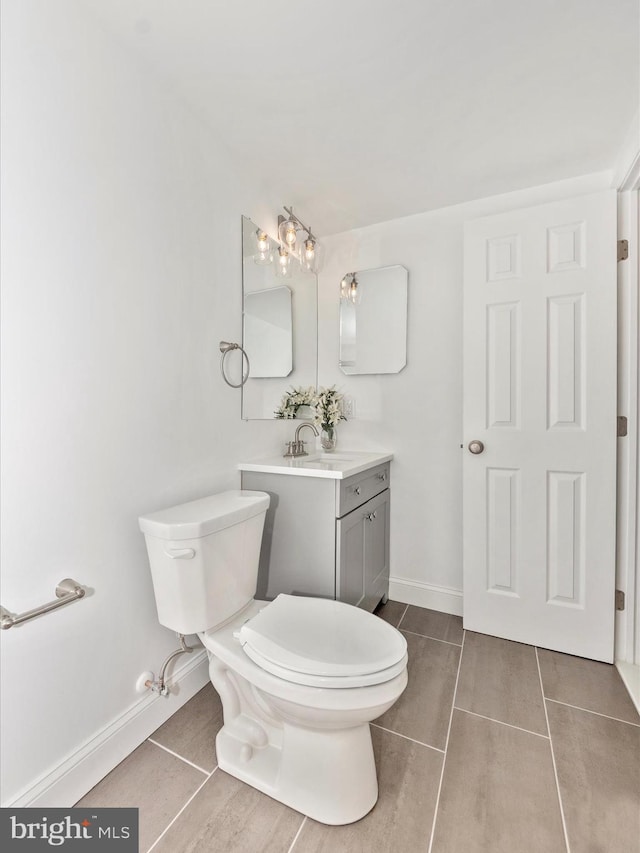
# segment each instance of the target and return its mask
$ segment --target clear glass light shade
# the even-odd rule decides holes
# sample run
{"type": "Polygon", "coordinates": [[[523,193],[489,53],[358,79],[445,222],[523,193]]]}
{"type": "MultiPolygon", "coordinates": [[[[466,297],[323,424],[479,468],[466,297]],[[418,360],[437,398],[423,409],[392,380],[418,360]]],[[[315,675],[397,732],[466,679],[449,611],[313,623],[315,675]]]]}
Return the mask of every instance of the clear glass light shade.
{"type": "Polygon", "coordinates": [[[259,252],[264,252],[268,250],[270,246],[270,240],[268,236],[265,232],[260,229],[256,230],[256,238],[257,248],[259,252]]]}
{"type": "Polygon", "coordinates": [[[273,261],[273,254],[270,250],[265,252],[258,252],[253,256],[254,262],[258,265],[270,265],[273,261]]]}
{"type": "Polygon", "coordinates": [[[260,229],[257,229],[255,236],[257,250],[253,256],[254,262],[258,265],[267,265],[273,262],[273,252],[270,238],[266,233],[260,229]]]}
{"type": "Polygon", "coordinates": [[[347,273],[340,282],[340,295],[341,301],[350,302],[354,304],[359,304],[361,299],[361,294],[359,290],[358,281],[354,273],[347,273]]]}
{"type": "Polygon", "coordinates": [[[275,270],[275,275],[280,278],[291,277],[291,259],[288,251],[283,247],[279,247],[276,257],[275,270]]]}
{"type": "Polygon", "coordinates": [[[300,259],[303,269],[315,273],[319,272],[322,256],[322,248],[313,237],[307,237],[302,244],[300,255],[300,259]]]}
{"type": "Polygon", "coordinates": [[[279,238],[281,243],[292,253],[296,251],[297,235],[298,227],[296,221],[291,218],[281,221],[279,227],[279,238]]]}

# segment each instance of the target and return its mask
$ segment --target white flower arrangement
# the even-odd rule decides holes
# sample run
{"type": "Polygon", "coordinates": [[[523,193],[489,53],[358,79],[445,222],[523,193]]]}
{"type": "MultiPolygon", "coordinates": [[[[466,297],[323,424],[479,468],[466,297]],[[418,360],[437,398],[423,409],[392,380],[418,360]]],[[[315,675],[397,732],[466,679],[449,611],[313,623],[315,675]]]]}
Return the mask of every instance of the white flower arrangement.
{"type": "Polygon", "coordinates": [[[341,420],[346,420],[342,410],[343,395],[336,390],[334,385],[328,388],[319,388],[315,397],[313,405],[314,411],[314,423],[331,434],[341,420]]]}
{"type": "Polygon", "coordinates": [[[304,406],[308,406],[313,407],[316,394],[316,389],[312,386],[305,388],[302,387],[298,388],[293,387],[283,395],[279,407],[274,413],[275,418],[280,419],[293,419],[297,417],[299,409],[304,406]]]}
{"type": "Polygon", "coordinates": [[[278,408],[274,413],[276,419],[291,419],[296,418],[301,407],[308,406],[312,409],[314,424],[331,433],[339,422],[346,419],[342,411],[343,395],[336,390],[335,386],[316,388],[312,386],[305,388],[301,387],[297,388],[293,387],[284,394],[278,408]]]}

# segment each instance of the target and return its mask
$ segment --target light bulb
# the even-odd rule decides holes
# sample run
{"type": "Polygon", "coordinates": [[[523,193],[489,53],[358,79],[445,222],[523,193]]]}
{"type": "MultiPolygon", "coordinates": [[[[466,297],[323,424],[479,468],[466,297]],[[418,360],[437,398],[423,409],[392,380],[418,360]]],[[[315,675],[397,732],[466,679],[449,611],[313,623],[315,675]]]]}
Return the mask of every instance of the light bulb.
{"type": "Polygon", "coordinates": [[[307,262],[312,263],[314,259],[315,255],[315,241],[308,237],[304,244],[305,248],[305,258],[307,262]]]}
{"type": "Polygon", "coordinates": [[[259,228],[256,232],[256,236],[258,251],[261,253],[268,251],[269,245],[269,238],[267,234],[259,228]]]}
{"type": "Polygon", "coordinates": [[[283,247],[278,247],[278,255],[276,268],[275,272],[278,277],[291,277],[290,258],[288,251],[283,247]]]}
{"type": "Polygon", "coordinates": [[[294,221],[289,220],[286,225],[285,230],[285,240],[290,247],[294,246],[296,242],[296,229],[294,221]]]}

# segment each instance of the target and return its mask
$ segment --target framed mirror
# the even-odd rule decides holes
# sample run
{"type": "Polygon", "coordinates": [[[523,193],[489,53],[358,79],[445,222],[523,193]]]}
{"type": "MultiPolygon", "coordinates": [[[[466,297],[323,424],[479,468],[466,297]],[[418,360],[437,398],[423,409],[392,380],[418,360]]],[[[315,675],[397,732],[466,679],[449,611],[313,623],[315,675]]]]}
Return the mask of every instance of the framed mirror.
{"type": "Polygon", "coordinates": [[[290,274],[283,278],[276,275],[277,243],[249,218],[242,216],[243,277],[243,346],[250,361],[250,375],[242,390],[242,419],[272,419],[284,393],[292,386],[317,386],[317,279],[315,274],[303,269],[295,257],[290,260],[290,274]]]}
{"type": "Polygon", "coordinates": [[[339,366],[343,373],[349,375],[398,373],[406,366],[407,344],[408,270],[403,266],[395,265],[386,267],[346,273],[341,282],[339,349],[339,366]]]}

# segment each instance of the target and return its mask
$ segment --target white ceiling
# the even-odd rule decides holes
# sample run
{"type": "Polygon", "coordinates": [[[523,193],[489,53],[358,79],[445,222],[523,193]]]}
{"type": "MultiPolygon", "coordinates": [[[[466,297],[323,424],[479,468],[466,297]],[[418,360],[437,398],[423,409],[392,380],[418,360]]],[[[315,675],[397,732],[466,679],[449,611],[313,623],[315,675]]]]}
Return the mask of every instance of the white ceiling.
{"type": "Polygon", "coordinates": [[[339,0],[94,0],[81,0],[80,6],[88,6],[175,91],[183,96],[245,167],[266,179],[276,198],[289,205],[321,235],[465,201],[612,167],[639,102],[639,0],[339,0]]]}

